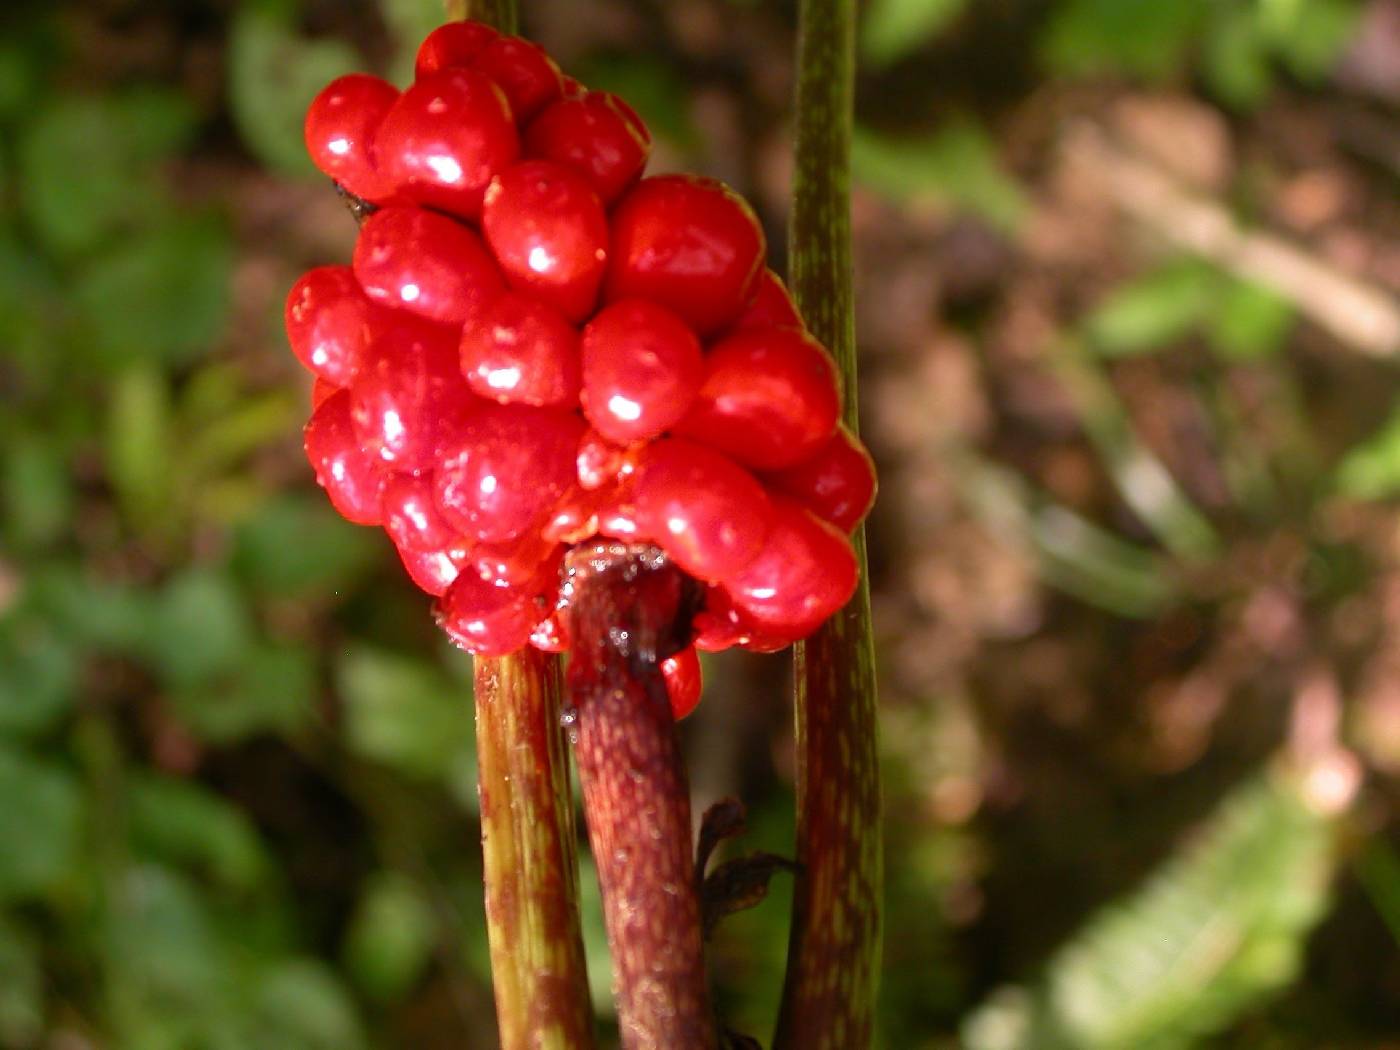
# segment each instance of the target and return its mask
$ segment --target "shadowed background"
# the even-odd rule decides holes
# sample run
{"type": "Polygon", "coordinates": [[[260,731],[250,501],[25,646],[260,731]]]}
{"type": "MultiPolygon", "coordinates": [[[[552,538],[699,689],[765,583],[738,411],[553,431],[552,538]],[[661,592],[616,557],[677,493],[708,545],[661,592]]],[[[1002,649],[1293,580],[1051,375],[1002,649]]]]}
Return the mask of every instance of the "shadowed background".
{"type": "MultiPolygon", "coordinates": [[[[882,471],[869,537],[883,696],[888,848],[882,1039],[888,1048],[1400,1047],[1400,513],[1400,376],[1400,2],[1383,0],[870,0],[862,14],[854,209],[864,431],[882,471]]],[[[302,155],[300,116],[327,79],[363,67],[403,83],[441,0],[90,0],[6,5],[0,16],[0,1049],[332,1050],[495,1046],[481,891],[468,661],[445,645],[380,532],[345,525],[327,506],[299,449],[310,389],[281,336],[282,298],[301,270],[348,259],[355,223],[302,155]]],[[[781,272],[788,188],[795,5],[753,0],[521,0],[523,24],[574,76],[631,100],[657,138],[651,171],[693,169],[726,179],[756,202],[781,272]]],[[[792,746],[786,658],[734,653],[711,661],[705,701],[682,728],[698,805],[735,793],[750,804],[751,831],[737,848],[792,852],[792,746]]],[[[730,1026],[768,1039],[781,987],[789,886],[780,876],[768,901],[722,925],[711,952],[718,998],[730,1026]]],[[[609,1010],[601,909],[584,870],[590,962],[600,1012],[609,1010]]]]}

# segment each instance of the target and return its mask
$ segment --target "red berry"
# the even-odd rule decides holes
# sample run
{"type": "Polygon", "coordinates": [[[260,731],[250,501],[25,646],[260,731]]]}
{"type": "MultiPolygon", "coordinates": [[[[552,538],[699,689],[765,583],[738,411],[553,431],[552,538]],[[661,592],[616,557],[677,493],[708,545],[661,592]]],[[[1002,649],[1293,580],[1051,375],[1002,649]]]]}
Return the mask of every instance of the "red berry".
{"type": "Polygon", "coordinates": [[[516,293],[505,293],[468,319],[462,331],[460,346],[460,368],[474,394],[506,404],[514,403],[538,406],[574,406],[577,402],[580,384],[579,335],[563,317],[545,302],[516,293]]]}
{"type": "Polygon", "coordinates": [[[764,268],[756,281],[752,298],[732,326],[731,333],[752,328],[783,327],[804,328],[802,320],[782,280],[770,269],[764,268]]]}
{"type": "Polygon", "coordinates": [[[855,555],[846,536],[802,507],[784,499],[773,500],[773,525],[760,554],[724,582],[736,605],[753,620],[760,629],[775,636],[775,642],[786,636],[789,640],[807,636],[848,601],[856,589],[858,573],[855,555]]]}
{"type": "Polygon", "coordinates": [[[455,68],[427,74],[406,90],[385,117],[374,144],[380,173],[406,198],[470,218],[479,214],[482,196],[491,179],[515,160],[519,150],[518,136],[506,96],[495,82],[480,72],[455,68]]]}
{"type": "Polygon", "coordinates": [[[455,549],[446,549],[424,552],[396,546],[400,560],[413,583],[427,593],[436,597],[443,595],[462,571],[459,563],[465,552],[455,549]]]}
{"type": "Polygon", "coordinates": [[[566,653],[572,645],[565,623],[565,617],[556,609],[536,625],[530,636],[530,644],[541,651],[551,653],[566,653]]]}
{"type": "Polygon", "coordinates": [[[355,195],[370,200],[382,200],[392,193],[392,184],[382,177],[377,168],[374,147],[375,136],[385,117],[399,97],[399,90],[380,78],[363,74],[349,74],[333,81],[316,96],[308,110],[304,124],[305,143],[313,161],[320,170],[355,195]]]}
{"type": "Polygon", "coordinates": [[[444,519],[435,504],[432,484],[430,477],[400,473],[393,476],[386,482],[381,501],[382,516],[386,530],[398,549],[425,553],[445,550],[454,546],[461,546],[463,541],[444,519]]]}
{"type": "Polygon", "coordinates": [[[420,78],[444,69],[469,67],[487,46],[499,38],[498,30],[479,22],[466,20],[450,22],[438,27],[424,39],[418,50],[415,67],[415,77],[420,78]]]}
{"type": "Polygon", "coordinates": [[[577,97],[565,97],[545,108],[527,127],[524,137],[525,156],[551,160],[575,168],[588,180],[605,204],[611,204],[641,176],[651,149],[651,138],[645,126],[630,107],[618,97],[606,92],[587,92],[577,97]]]}
{"type": "Polygon", "coordinates": [[[483,580],[503,586],[522,587],[535,586],[545,591],[557,588],[557,582],[551,587],[551,575],[557,580],[558,568],[564,553],[564,548],[556,542],[545,539],[541,533],[532,531],[515,540],[506,543],[478,545],[472,548],[469,557],[474,570],[483,580]]]}
{"type": "Polygon", "coordinates": [[[313,380],[311,391],[311,403],[313,411],[331,397],[340,392],[341,388],[317,375],[313,380]]]}
{"type": "Polygon", "coordinates": [[[362,225],[353,258],[354,273],[369,298],[389,306],[400,307],[436,321],[459,325],[503,289],[502,277],[478,236],[465,226],[445,216],[418,208],[390,207],[376,212],[362,225]]]}
{"type": "Polygon", "coordinates": [[[344,266],[324,266],[309,271],[296,282],[287,298],[284,313],[286,330],[293,353],[308,370],[338,387],[348,386],[353,381],[370,338],[373,306],[363,292],[351,269],[344,266]]]}
{"type": "Polygon", "coordinates": [[[437,504],[452,526],[482,542],[505,542],[539,526],[573,481],[575,452],[583,424],[574,414],[554,409],[485,403],[474,409],[441,456],[435,478],[437,504]]]}
{"type": "Polygon", "coordinates": [[[717,452],[684,439],[669,438],[650,445],[639,467],[635,484],[636,525],[641,534],[655,539],[682,569],[700,580],[714,582],[730,577],[755,558],[763,547],[773,517],[770,502],[760,485],[750,474],[717,452]]]}
{"type": "Polygon", "coordinates": [[[572,321],[580,321],[593,311],[606,266],[609,231],[601,202],[586,180],[570,168],[548,161],[525,161],[502,172],[486,190],[482,215],[483,232],[510,284],[548,301],[572,321]]]}
{"type": "Polygon", "coordinates": [[[564,75],[562,79],[562,94],[564,98],[577,98],[582,96],[587,93],[587,89],[582,83],[572,76],[564,75]]]}
{"type": "Polygon", "coordinates": [[[522,124],[563,94],[563,78],[556,64],[539,45],[516,36],[493,39],[480,53],[473,64],[474,68],[494,80],[505,93],[516,121],[522,124]]]}
{"type": "Polygon", "coordinates": [[[620,300],[600,312],[584,329],[581,346],[583,411],[593,426],[603,437],[620,444],[657,437],[684,417],[699,389],[703,366],[700,344],[695,335],[676,314],[645,299],[620,300]]]}
{"type": "Polygon", "coordinates": [[[691,646],[662,661],[660,667],[674,717],[678,720],[684,718],[693,711],[700,701],[703,687],[701,666],[696,649],[691,646]]]}
{"type": "Polygon", "coordinates": [[[348,520],[356,524],[379,525],[381,496],[385,480],[373,457],[360,447],[351,422],[349,393],[342,391],[325,401],[313,414],[304,431],[304,447],[319,484],[324,488],[334,507],[348,520]]]}
{"type": "Polygon", "coordinates": [[[750,296],[765,253],[765,237],[749,205],[718,181],[695,176],[667,175],[644,179],[621,200],[612,214],[612,239],[604,295],[608,301],[634,297],[649,298],[672,309],[703,336],[714,334],[736,319],[750,296]]]}
{"type": "Polygon", "coordinates": [[[592,491],[630,475],[635,471],[637,451],[612,444],[596,431],[590,428],[581,439],[576,458],[577,476],[581,487],[585,490],[592,491]]]}
{"type": "Polygon", "coordinates": [[[766,477],[768,483],[848,534],[864,519],[874,502],[877,484],[873,461],[861,441],[842,425],[824,445],[802,462],[766,477]]]}
{"type": "Polygon", "coordinates": [[[461,416],[475,400],[460,373],[455,329],[430,323],[408,314],[399,314],[383,325],[370,349],[359,379],[352,389],[351,403],[355,432],[365,451],[402,472],[431,469],[461,416]]]}
{"type": "Polygon", "coordinates": [[[691,409],[676,431],[723,450],[744,465],[764,469],[778,469],[800,462],[825,444],[836,428],[840,409],[837,377],[832,361],[819,344],[797,328],[766,328],[740,332],[716,344],[705,357],[705,376],[691,409]]]}
{"type": "Polygon", "coordinates": [[[524,589],[497,586],[470,572],[463,572],[455,579],[442,597],[438,609],[438,622],[456,645],[478,656],[499,656],[513,652],[527,644],[534,627],[541,617],[541,610],[524,589]]]}

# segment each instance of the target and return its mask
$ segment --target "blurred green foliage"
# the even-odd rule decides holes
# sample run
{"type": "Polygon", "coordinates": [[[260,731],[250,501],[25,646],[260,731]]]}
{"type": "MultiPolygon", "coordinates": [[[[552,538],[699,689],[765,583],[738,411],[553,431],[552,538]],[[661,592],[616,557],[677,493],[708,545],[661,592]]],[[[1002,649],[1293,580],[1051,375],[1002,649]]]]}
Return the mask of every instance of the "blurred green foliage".
{"type": "MultiPolygon", "coordinates": [[[[16,4],[0,15],[0,886],[0,1049],[86,1044],[133,1050],[300,1050],[491,1045],[467,663],[437,640],[423,600],[405,584],[387,542],[341,522],[311,483],[297,444],[307,385],[277,337],[281,295],[299,267],[324,262],[331,233],[310,246],[279,228],[332,192],[314,177],[300,144],[302,111],[324,81],[354,67],[406,78],[414,41],[439,20],[439,0],[340,5],[296,0],[140,5],[16,4]]],[[[942,1046],[991,987],[1023,982],[990,998],[965,1025],[972,1047],[1177,1047],[1228,1025],[1294,979],[1307,936],[1326,913],[1336,829],[1260,772],[1210,816],[1202,839],[1165,865],[1027,970],[982,958],[944,913],[945,895],[995,864],[996,829],[950,826],[927,815],[920,731],[890,740],[891,851],[884,1032],[889,1047],[942,1046]]],[[[1120,622],[1168,616],[1191,603],[1190,572],[1217,557],[1231,536],[1176,485],[1112,386],[1110,369],[1205,346],[1211,368],[1282,369],[1297,318],[1278,296],[1193,258],[1168,258],[1102,292],[1064,332],[1057,374],[1130,522],[1097,517],[979,450],[948,449],[945,465],[974,514],[1032,565],[1038,581],[1120,622]]],[[[1266,105],[1279,88],[1318,83],[1350,29],[1357,7],[1342,0],[1053,0],[1027,20],[1037,77],[1201,85],[1203,98],[1241,114],[1266,105]]],[[[950,116],[933,104],[916,120],[869,121],[854,138],[855,176],[863,191],[910,215],[951,214],[1013,239],[1031,221],[1033,191],[1001,151],[995,121],[962,103],[950,116]]],[[[680,58],[676,43],[589,41],[574,73],[633,98],[671,160],[704,161],[710,116],[695,104],[697,84],[734,89],[737,66],[680,58]]],[[[714,945],[717,994],[734,1026],[767,1037],[781,986],[789,886],[779,879],[768,903],[724,925],[714,945]]],[[[980,6],[956,0],[875,0],[866,10],[861,49],[873,77],[917,70],[980,6]]],[[[1347,450],[1321,487],[1360,500],[1400,494],[1400,419],[1347,450]]],[[[791,786],[763,748],[743,777],[753,825],[744,848],[791,852],[791,786]]],[[[600,906],[585,860],[585,912],[595,996],[606,1015],[608,979],[600,906]]],[[[1366,884],[1394,910],[1396,867],[1375,853],[1366,884]]],[[[954,706],[942,698],[919,715],[937,724],[954,706]]],[[[1258,1046],[1303,1046],[1271,1031],[1258,1046]]]]}

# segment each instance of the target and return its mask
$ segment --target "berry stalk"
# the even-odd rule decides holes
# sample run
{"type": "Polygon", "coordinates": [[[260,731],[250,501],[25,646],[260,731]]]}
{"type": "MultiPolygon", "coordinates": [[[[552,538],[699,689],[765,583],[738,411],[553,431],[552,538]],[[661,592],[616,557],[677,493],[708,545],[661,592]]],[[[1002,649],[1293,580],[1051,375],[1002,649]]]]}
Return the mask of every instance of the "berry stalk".
{"type": "Polygon", "coordinates": [[[717,1039],[704,964],[700,901],[695,881],[689,790],[660,663],[687,645],[699,589],[658,548],[600,540],[575,549],[567,559],[569,611],[574,647],[568,670],[569,696],[576,709],[572,732],[592,849],[597,865],[614,968],[614,984],[623,1046],[628,1050],[715,1050],[717,1039]]]}
{"type": "MultiPolygon", "coordinates": [[[[883,865],[876,695],[864,535],[860,528],[853,537],[862,580],[851,602],[795,650],[797,781],[797,877],[795,886],[786,980],[774,1047],[778,1050],[858,1050],[872,1045],[879,969],[883,865]]],[[[794,201],[789,234],[792,285],[799,308],[814,336],[830,348],[845,383],[845,424],[856,433],[858,417],[849,199],[851,134],[854,90],[854,6],[851,0],[801,0],[799,31],[794,201]]]]}
{"type": "Polygon", "coordinates": [[[505,1050],[587,1050],[595,1045],[584,952],[578,916],[578,875],[572,805],[560,719],[561,678],[558,658],[528,648],[504,658],[475,658],[475,691],[486,914],[501,1045],[505,1050]]]}

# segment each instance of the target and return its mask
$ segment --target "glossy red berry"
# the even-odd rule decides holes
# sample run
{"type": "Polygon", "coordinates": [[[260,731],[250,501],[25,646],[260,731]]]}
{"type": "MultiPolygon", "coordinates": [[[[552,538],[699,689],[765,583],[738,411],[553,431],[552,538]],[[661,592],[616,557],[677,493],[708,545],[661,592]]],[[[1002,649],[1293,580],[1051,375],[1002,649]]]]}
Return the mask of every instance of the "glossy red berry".
{"type": "Polygon", "coordinates": [[[317,375],[313,380],[311,391],[311,404],[313,411],[331,397],[340,392],[341,388],[317,375]]]}
{"type": "Polygon", "coordinates": [[[325,489],[334,507],[348,520],[356,524],[375,525],[381,521],[380,503],[385,479],[373,457],[360,446],[351,421],[349,393],[342,391],[329,398],[314,412],[304,431],[304,447],[319,484],[325,489]]]}
{"type": "Polygon", "coordinates": [[[456,330],[401,313],[384,323],[366,357],[365,364],[352,390],[351,404],[355,433],[363,448],[395,471],[419,471],[433,467],[460,418],[474,400],[459,370],[456,330]]]}
{"type": "Polygon", "coordinates": [[[415,78],[421,78],[444,69],[470,67],[487,46],[499,38],[499,31],[481,22],[464,20],[450,22],[438,27],[424,39],[417,54],[415,66],[415,78]]]}
{"type": "Polygon", "coordinates": [[[520,294],[506,292],[468,319],[462,331],[460,346],[460,368],[474,394],[503,403],[542,406],[576,406],[580,387],[579,333],[548,303],[520,294]]]}
{"type": "Polygon", "coordinates": [[[435,475],[436,497],[439,508],[451,525],[474,539],[486,542],[507,542],[540,525],[573,481],[575,453],[583,425],[576,415],[561,410],[485,403],[474,409],[443,452],[435,475]]]}
{"type": "Polygon", "coordinates": [[[582,489],[592,491],[631,475],[635,470],[638,450],[611,443],[595,430],[589,428],[580,441],[576,458],[577,478],[582,489]]]}
{"type": "Polygon", "coordinates": [[[442,551],[462,544],[462,540],[446,521],[436,507],[431,477],[401,473],[393,476],[387,481],[381,499],[381,510],[385,529],[398,549],[424,553],[442,551]]]}
{"type": "Polygon", "coordinates": [[[784,283],[771,269],[765,268],[756,280],[752,297],[732,326],[730,333],[754,328],[781,327],[804,328],[802,320],[784,283]]]}
{"type": "Polygon", "coordinates": [[[379,172],[403,197],[462,216],[473,217],[479,215],[482,197],[492,178],[515,160],[519,151],[518,136],[507,98],[495,81],[475,70],[451,68],[425,75],[403,93],[384,118],[374,144],[379,172]]]}
{"type": "Polygon", "coordinates": [[[540,531],[530,531],[512,542],[476,545],[470,552],[469,558],[474,571],[484,580],[501,586],[528,587],[550,591],[557,590],[558,567],[563,558],[564,548],[556,542],[545,539],[540,531]]]}
{"type": "Polygon", "coordinates": [[[551,653],[565,653],[571,648],[571,640],[563,618],[556,609],[536,625],[530,636],[530,644],[541,651],[551,653]]]}
{"type": "Polygon", "coordinates": [[[364,294],[351,269],[344,266],[324,266],[309,271],[296,282],[287,298],[284,313],[286,330],[293,353],[305,367],[319,377],[338,387],[348,386],[354,380],[371,337],[371,323],[374,306],[364,294]]]}
{"type": "Polygon", "coordinates": [[[742,199],[716,180],[687,175],[665,175],[644,179],[621,200],[611,216],[612,236],[604,294],[607,301],[636,297],[649,298],[675,311],[702,336],[715,334],[736,319],[748,301],[763,263],[765,239],[754,213],[742,199]]]}
{"type": "Polygon", "coordinates": [[[826,443],[836,428],[840,409],[838,382],[833,363],[822,347],[798,329],[768,328],[738,332],[712,347],[705,358],[705,375],[690,411],[676,431],[720,449],[745,465],[768,470],[780,469],[804,460],[826,443]]]}
{"type": "Polygon", "coordinates": [[[877,486],[873,461],[862,443],[842,424],[825,444],[805,460],[781,471],[766,476],[764,480],[775,489],[790,497],[848,534],[865,518],[874,502],[877,486]]]}
{"type": "Polygon", "coordinates": [[[703,367],[700,344],[694,332],[672,311],[644,299],[619,300],[601,311],[584,329],[582,340],[582,404],[585,415],[599,435],[619,444],[649,439],[663,433],[684,417],[699,389],[703,367]]]}
{"type": "Polygon", "coordinates": [[[844,605],[856,590],[858,570],[854,553],[846,536],[802,507],[786,500],[774,499],[771,530],[760,554],[724,582],[735,604],[761,628],[777,636],[778,647],[786,640],[804,637],[844,605]]]}
{"type": "Polygon", "coordinates": [[[558,67],[540,45],[516,36],[495,38],[482,50],[473,63],[475,69],[488,76],[499,85],[506,95],[517,123],[524,123],[537,114],[543,107],[561,97],[563,90],[563,78],[558,67]]]}
{"type": "Polygon", "coordinates": [[[369,217],[361,228],[354,252],[353,270],[368,297],[387,306],[399,307],[435,321],[459,325],[503,290],[502,277],[478,236],[468,228],[448,217],[418,208],[388,206],[369,217]]]}
{"type": "Polygon", "coordinates": [[[432,551],[416,551],[396,545],[396,553],[413,583],[426,593],[436,597],[443,595],[463,570],[460,563],[466,554],[463,550],[447,549],[432,551]]]}
{"type": "Polygon", "coordinates": [[[651,149],[651,135],[632,109],[618,97],[606,92],[587,92],[579,96],[567,96],[546,107],[528,126],[524,135],[524,154],[529,157],[551,160],[574,168],[586,178],[605,204],[611,204],[641,176],[651,149]]]}
{"type": "Polygon", "coordinates": [[[703,689],[702,670],[695,647],[688,647],[662,661],[660,667],[674,717],[679,720],[690,714],[699,703],[703,689]]]}
{"type": "Polygon", "coordinates": [[[709,448],[683,439],[667,438],[650,445],[639,467],[634,488],[637,527],[643,535],[654,538],[681,568],[702,581],[714,582],[730,577],[755,558],[763,547],[772,519],[772,506],[761,485],[741,467],[709,448]]]}
{"type": "Polygon", "coordinates": [[[593,311],[606,267],[609,232],[601,201],[585,179],[572,169],[550,161],[525,161],[502,172],[490,185],[484,199],[482,221],[485,237],[510,284],[552,304],[573,322],[581,320],[593,311]]]}
{"type": "Polygon", "coordinates": [[[529,594],[518,588],[503,587],[487,582],[472,572],[461,572],[447,589],[439,604],[438,619],[441,626],[458,646],[476,655],[497,656],[508,654],[527,644],[534,627],[541,617],[542,610],[529,594]]]}
{"type": "Polygon", "coordinates": [[[375,139],[379,127],[401,94],[394,86],[377,77],[361,74],[349,74],[333,81],[316,96],[308,110],[304,124],[306,146],[316,166],[350,192],[362,198],[378,201],[390,195],[393,185],[381,175],[376,162],[375,139]]]}

